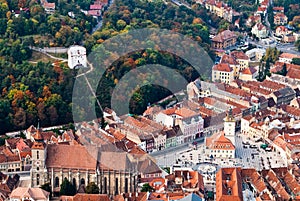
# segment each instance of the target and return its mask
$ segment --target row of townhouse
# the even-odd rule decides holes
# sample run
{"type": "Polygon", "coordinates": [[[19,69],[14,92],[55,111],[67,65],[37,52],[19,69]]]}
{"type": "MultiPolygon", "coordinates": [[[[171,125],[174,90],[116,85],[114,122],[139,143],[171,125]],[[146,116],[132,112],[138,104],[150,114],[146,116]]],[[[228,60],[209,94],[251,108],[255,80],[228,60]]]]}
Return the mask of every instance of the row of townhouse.
{"type": "Polygon", "coordinates": [[[216,177],[216,201],[227,200],[243,200],[247,199],[258,200],[295,200],[299,199],[299,195],[300,185],[295,176],[286,167],[280,168],[275,168],[264,170],[260,172],[254,169],[246,169],[238,167],[239,168],[222,168],[217,172],[216,177]]]}
{"type": "Polygon", "coordinates": [[[196,1],[204,7],[211,12],[215,14],[221,18],[222,18],[230,22],[233,22],[234,19],[240,15],[241,14],[237,12],[225,3],[221,1],[217,0],[205,0],[201,1],[196,1]]]}
{"type": "Polygon", "coordinates": [[[215,82],[220,82],[229,84],[231,82],[236,79],[245,80],[254,80],[257,75],[257,71],[254,67],[249,67],[250,58],[244,52],[238,51],[234,51],[229,54],[230,55],[224,54],[221,58],[220,63],[213,66],[212,71],[212,81],[215,82]]]}

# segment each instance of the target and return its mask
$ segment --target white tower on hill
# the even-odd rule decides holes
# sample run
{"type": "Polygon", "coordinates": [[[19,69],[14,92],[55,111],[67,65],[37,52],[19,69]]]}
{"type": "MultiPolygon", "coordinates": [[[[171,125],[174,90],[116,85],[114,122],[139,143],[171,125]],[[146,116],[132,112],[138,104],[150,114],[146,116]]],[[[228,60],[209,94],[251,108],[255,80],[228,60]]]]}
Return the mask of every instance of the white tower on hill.
{"type": "Polygon", "coordinates": [[[86,68],[87,66],[87,61],[86,50],[85,48],[81,46],[75,45],[76,46],[71,46],[68,51],[68,64],[69,68],[74,69],[82,68],[86,68]]]}
{"type": "Polygon", "coordinates": [[[232,109],[230,107],[229,111],[226,116],[224,120],[224,131],[225,137],[229,139],[235,147],[236,143],[235,145],[235,131],[236,123],[232,113],[232,109]]]}

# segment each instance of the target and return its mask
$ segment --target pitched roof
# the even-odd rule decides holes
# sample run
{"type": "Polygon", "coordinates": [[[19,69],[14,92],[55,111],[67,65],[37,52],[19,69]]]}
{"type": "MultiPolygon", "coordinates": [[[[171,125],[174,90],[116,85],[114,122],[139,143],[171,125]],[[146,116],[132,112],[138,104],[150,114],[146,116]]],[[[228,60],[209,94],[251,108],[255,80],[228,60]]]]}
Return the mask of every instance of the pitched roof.
{"type": "Polygon", "coordinates": [[[235,58],[235,59],[248,60],[249,60],[249,58],[244,52],[240,51],[234,51],[229,54],[235,58]]]}
{"type": "Polygon", "coordinates": [[[264,29],[266,29],[266,25],[265,27],[262,23],[258,23],[254,26],[257,27],[258,30],[260,31],[264,29]]]}
{"type": "Polygon", "coordinates": [[[220,132],[222,133],[217,133],[208,138],[206,138],[206,146],[210,148],[211,149],[230,150],[235,150],[235,147],[229,139],[225,137],[224,132],[220,132]]]}
{"type": "Polygon", "coordinates": [[[95,170],[97,163],[97,150],[94,149],[94,147],[90,147],[78,145],[63,145],[49,144],[47,147],[47,151],[46,166],[51,168],[52,167],[62,168],[83,169],[88,169],[95,170]]]}
{"type": "Polygon", "coordinates": [[[291,59],[296,58],[300,58],[300,55],[288,53],[283,53],[278,57],[280,58],[284,58],[291,59]]]}
{"type": "Polygon", "coordinates": [[[284,14],[282,13],[278,13],[273,17],[276,18],[286,18],[288,17],[284,14]]]}
{"type": "Polygon", "coordinates": [[[288,72],[286,76],[290,78],[296,79],[300,80],[300,69],[290,68],[292,69],[288,70],[288,72]]]}
{"type": "Polygon", "coordinates": [[[90,6],[90,10],[101,10],[102,9],[102,5],[100,4],[93,4],[91,5],[90,6]]]}
{"type": "Polygon", "coordinates": [[[238,65],[238,63],[232,55],[230,55],[224,54],[221,59],[221,62],[219,63],[223,63],[231,65],[238,65]]]}
{"type": "Polygon", "coordinates": [[[109,195],[101,194],[87,194],[77,193],[76,195],[72,196],[62,196],[60,197],[60,201],[110,201],[110,200],[108,196],[109,195]]]}
{"type": "Polygon", "coordinates": [[[228,200],[233,201],[242,201],[243,199],[242,189],[241,168],[222,168],[217,172],[216,177],[216,200],[219,201],[224,201],[228,200]]]}
{"type": "Polygon", "coordinates": [[[279,26],[276,28],[276,32],[279,31],[285,31],[285,32],[289,30],[284,26],[279,26]]]}
{"type": "Polygon", "coordinates": [[[33,188],[19,187],[12,191],[10,198],[12,198],[21,199],[26,197],[33,198],[35,200],[46,200],[50,197],[49,196],[50,193],[40,188],[33,188]]]}
{"type": "Polygon", "coordinates": [[[255,68],[251,67],[243,69],[241,73],[243,74],[252,75],[255,73],[256,73],[257,70],[255,68]]]}
{"type": "Polygon", "coordinates": [[[231,72],[234,70],[229,66],[230,65],[225,63],[221,63],[213,66],[213,70],[227,72],[231,72]]]}
{"type": "Polygon", "coordinates": [[[273,7],[273,11],[284,11],[284,7],[273,7]]]}
{"type": "Polygon", "coordinates": [[[223,31],[217,35],[211,40],[214,42],[226,42],[224,41],[228,40],[232,38],[236,38],[237,37],[234,32],[233,32],[229,30],[225,30],[223,31]]]}
{"type": "Polygon", "coordinates": [[[55,9],[55,3],[51,3],[45,2],[43,5],[44,8],[53,9],[55,9]]]}
{"type": "Polygon", "coordinates": [[[200,196],[194,193],[192,193],[188,195],[181,199],[176,200],[179,201],[201,201],[204,200],[200,197],[198,197],[200,196]]]}

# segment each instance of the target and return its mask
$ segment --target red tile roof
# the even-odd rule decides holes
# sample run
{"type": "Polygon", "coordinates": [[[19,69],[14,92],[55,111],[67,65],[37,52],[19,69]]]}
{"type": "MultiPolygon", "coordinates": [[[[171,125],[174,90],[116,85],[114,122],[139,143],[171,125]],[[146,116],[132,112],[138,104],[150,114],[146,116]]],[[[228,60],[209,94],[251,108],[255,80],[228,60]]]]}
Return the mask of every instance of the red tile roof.
{"type": "Polygon", "coordinates": [[[234,70],[229,66],[230,65],[225,63],[221,63],[213,66],[213,70],[227,72],[231,72],[234,70]]]}
{"type": "Polygon", "coordinates": [[[99,194],[87,194],[77,193],[76,195],[72,196],[61,196],[59,200],[62,201],[110,201],[110,200],[108,196],[109,195],[99,194]]]}
{"type": "Polygon", "coordinates": [[[220,132],[222,133],[217,133],[206,139],[206,146],[210,148],[210,149],[225,150],[235,150],[235,147],[229,139],[224,136],[224,132],[220,132]]]}
{"type": "Polygon", "coordinates": [[[229,31],[231,30],[226,30],[224,31],[223,31],[213,38],[212,41],[217,42],[221,42],[221,43],[225,42],[225,41],[233,38],[237,38],[237,37],[234,32],[229,31]]]}
{"type": "Polygon", "coordinates": [[[284,11],[284,7],[273,7],[273,11],[284,11]]]}
{"type": "Polygon", "coordinates": [[[240,72],[243,74],[250,75],[254,75],[252,74],[256,73],[257,70],[255,68],[249,67],[250,68],[246,68],[240,72]]]}
{"type": "Polygon", "coordinates": [[[84,169],[95,170],[97,163],[97,150],[94,149],[94,147],[89,147],[78,145],[60,145],[52,144],[54,145],[49,144],[47,148],[47,155],[46,166],[49,168],[53,167],[56,168],[63,168],[80,169],[84,169]]]}
{"type": "Polygon", "coordinates": [[[232,55],[230,55],[224,54],[221,59],[221,60],[220,64],[221,63],[232,65],[238,65],[238,63],[235,59],[235,57],[234,59],[232,55]]]}
{"type": "Polygon", "coordinates": [[[249,60],[249,58],[244,52],[238,51],[234,51],[229,54],[234,57],[236,59],[245,60],[249,60]]]}
{"type": "Polygon", "coordinates": [[[283,53],[278,57],[280,58],[284,58],[291,59],[296,58],[300,58],[300,56],[295,54],[287,53],[283,53]]]}
{"type": "Polygon", "coordinates": [[[241,168],[222,168],[217,172],[216,177],[216,200],[219,201],[242,201],[243,199],[242,186],[241,172],[241,168]],[[229,193],[228,191],[230,191],[230,195],[229,193]]]}

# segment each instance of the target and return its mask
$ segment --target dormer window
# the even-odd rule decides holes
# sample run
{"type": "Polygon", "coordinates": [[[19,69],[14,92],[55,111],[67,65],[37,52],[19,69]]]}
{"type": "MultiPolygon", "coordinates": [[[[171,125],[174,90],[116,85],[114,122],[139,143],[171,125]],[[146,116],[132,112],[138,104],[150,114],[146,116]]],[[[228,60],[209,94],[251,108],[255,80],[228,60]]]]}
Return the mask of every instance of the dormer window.
{"type": "Polygon", "coordinates": [[[227,195],[232,195],[232,191],[231,188],[228,188],[227,195]]]}
{"type": "Polygon", "coordinates": [[[230,175],[228,173],[226,176],[226,180],[230,181],[231,179],[230,175]]]}

